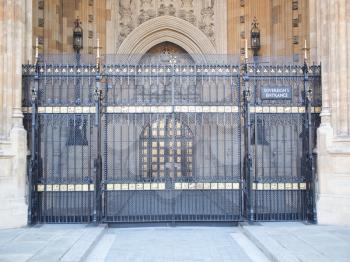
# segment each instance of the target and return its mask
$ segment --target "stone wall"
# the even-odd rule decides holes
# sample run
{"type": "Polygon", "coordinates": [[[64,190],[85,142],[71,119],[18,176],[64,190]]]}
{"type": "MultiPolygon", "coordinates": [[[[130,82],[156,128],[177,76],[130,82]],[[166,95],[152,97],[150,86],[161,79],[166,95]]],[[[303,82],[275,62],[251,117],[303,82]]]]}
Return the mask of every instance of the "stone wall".
{"type": "Polygon", "coordinates": [[[309,14],[308,1],[296,0],[261,0],[257,1],[237,0],[108,0],[33,0],[33,38],[38,37],[44,48],[43,52],[47,54],[64,52],[72,54],[72,33],[75,17],[80,17],[84,31],[84,48],[83,53],[95,53],[93,48],[96,44],[96,38],[100,37],[100,43],[103,48],[102,53],[113,54],[117,53],[124,40],[138,27],[155,18],[172,16],[178,18],[201,30],[215,48],[215,54],[233,54],[237,56],[242,55],[244,51],[244,39],[250,39],[251,24],[255,16],[260,24],[261,32],[262,48],[259,54],[263,56],[287,56],[297,62],[302,62],[302,50],[305,39],[309,40],[308,36],[309,30],[309,14]]]}
{"type": "Polygon", "coordinates": [[[350,1],[346,0],[336,0],[322,1],[310,0],[311,22],[311,57],[322,63],[322,82],[323,106],[321,115],[322,119],[321,126],[318,131],[318,146],[317,151],[318,155],[317,186],[318,184],[317,203],[318,220],[320,224],[350,224],[350,94],[349,90],[350,80],[350,48],[348,44],[350,39],[349,33],[350,27],[350,1]]]}
{"type": "Polygon", "coordinates": [[[20,0],[3,0],[0,4],[0,32],[2,41],[0,43],[0,55],[1,59],[0,68],[0,198],[1,202],[0,209],[0,228],[5,227],[17,227],[26,225],[27,221],[26,187],[26,157],[27,153],[26,132],[23,127],[22,121],[23,117],[21,106],[21,94],[22,64],[26,62],[31,55],[31,44],[28,40],[31,36],[31,5],[30,1],[20,0]]]}

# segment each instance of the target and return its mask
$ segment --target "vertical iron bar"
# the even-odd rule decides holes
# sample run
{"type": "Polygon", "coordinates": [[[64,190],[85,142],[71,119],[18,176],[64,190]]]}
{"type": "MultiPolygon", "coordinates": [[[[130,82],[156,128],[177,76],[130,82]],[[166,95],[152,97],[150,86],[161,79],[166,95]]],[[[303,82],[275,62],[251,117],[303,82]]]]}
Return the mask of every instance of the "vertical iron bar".
{"type": "Polygon", "coordinates": [[[245,181],[245,197],[244,202],[246,206],[245,209],[246,214],[246,218],[250,221],[254,221],[254,213],[252,203],[252,188],[251,179],[252,163],[251,140],[251,118],[250,111],[251,95],[251,91],[249,85],[248,66],[246,61],[243,67],[242,77],[244,84],[244,97],[245,119],[245,175],[244,173],[245,181]]]}
{"type": "Polygon", "coordinates": [[[102,166],[101,143],[101,101],[102,97],[101,96],[102,94],[100,86],[100,82],[101,78],[99,70],[97,72],[96,78],[95,97],[95,106],[96,112],[95,121],[95,125],[97,128],[97,157],[95,160],[95,175],[96,173],[95,182],[95,188],[94,186],[95,194],[95,201],[93,217],[93,223],[95,224],[99,223],[100,219],[101,211],[101,186],[102,172],[101,168],[102,166]]]}
{"type": "Polygon", "coordinates": [[[28,220],[27,222],[30,226],[33,222],[33,208],[37,208],[33,205],[34,199],[34,192],[35,188],[33,176],[38,173],[37,156],[37,147],[36,149],[37,141],[37,137],[36,133],[37,129],[37,99],[39,87],[39,66],[37,61],[36,66],[34,81],[35,79],[35,84],[31,91],[31,95],[32,95],[31,99],[32,115],[31,113],[32,118],[31,125],[31,157],[29,170],[28,175],[28,184],[29,188],[28,193],[28,220]]]}
{"type": "Polygon", "coordinates": [[[313,158],[313,152],[312,117],[311,107],[312,105],[311,101],[312,97],[312,88],[309,84],[308,67],[306,60],[303,67],[304,79],[304,88],[306,105],[306,127],[308,132],[307,134],[307,163],[306,170],[307,174],[310,185],[308,196],[308,205],[307,210],[308,216],[308,220],[315,222],[317,221],[317,216],[315,198],[315,186],[313,158]]]}

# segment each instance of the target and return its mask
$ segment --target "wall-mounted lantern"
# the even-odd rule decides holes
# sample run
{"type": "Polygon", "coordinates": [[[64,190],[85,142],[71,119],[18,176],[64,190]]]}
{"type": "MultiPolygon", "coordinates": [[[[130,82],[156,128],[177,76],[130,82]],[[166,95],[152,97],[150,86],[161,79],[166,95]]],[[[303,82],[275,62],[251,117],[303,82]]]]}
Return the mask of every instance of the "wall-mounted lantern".
{"type": "Polygon", "coordinates": [[[254,56],[257,56],[259,51],[261,47],[260,34],[259,23],[258,25],[257,20],[255,17],[252,24],[251,33],[251,49],[253,50],[254,54],[254,56]]]}
{"type": "Polygon", "coordinates": [[[75,26],[73,30],[73,49],[76,51],[74,52],[80,53],[80,50],[83,49],[83,30],[81,26],[81,22],[78,17],[74,22],[75,26]]]}

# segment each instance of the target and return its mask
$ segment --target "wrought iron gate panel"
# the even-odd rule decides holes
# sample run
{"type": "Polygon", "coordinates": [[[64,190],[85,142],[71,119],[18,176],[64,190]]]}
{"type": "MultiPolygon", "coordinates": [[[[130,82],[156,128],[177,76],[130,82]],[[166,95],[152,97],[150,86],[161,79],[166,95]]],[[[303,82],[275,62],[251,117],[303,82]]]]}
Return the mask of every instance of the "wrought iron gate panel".
{"type": "Polygon", "coordinates": [[[314,203],[310,203],[313,193],[313,179],[312,169],[309,165],[310,157],[315,146],[314,132],[309,137],[308,131],[315,132],[317,128],[317,120],[320,103],[320,67],[314,66],[310,68],[299,66],[253,66],[248,66],[249,88],[251,92],[251,120],[250,124],[251,134],[250,141],[252,161],[251,172],[252,192],[250,201],[252,208],[251,219],[256,220],[313,220],[313,210],[314,203]],[[266,99],[262,93],[265,87],[272,88],[277,87],[281,88],[286,87],[291,89],[291,99],[266,99]],[[308,127],[309,116],[311,120],[308,127]]]}
{"type": "Polygon", "coordinates": [[[314,151],[321,101],[320,66],[303,67],[298,65],[280,66],[245,64],[241,65],[219,64],[192,64],[184,65],[168,64],[151,65],[109,64],[99,67],[95,65],[66,65],[40,64],[23,66],[23,101],[24,123],[28,133],[28,146],[31,152],[28,168],[29,196],[29,222],[63,223],[90,222],[144,222],[274,220],[315,220],[314,187],[314,151]],[[264,87],[291,88],[291,98],[282,100],[261,99],[264,87]]]}
{"type": "Polygon", "coordinates": [[[207,66],[181,65],[109,65],[105,67],[106,77],[106,91],[107,111],[103,118],[104,148],[104,222],[145,222],[168,221],[235,221],[241,219],[242,199],[241,186],[241,130],[239,78],[239,67],[223,65],[207,66]],[[213,88],[214,83],[218,88],[213,88]]]}

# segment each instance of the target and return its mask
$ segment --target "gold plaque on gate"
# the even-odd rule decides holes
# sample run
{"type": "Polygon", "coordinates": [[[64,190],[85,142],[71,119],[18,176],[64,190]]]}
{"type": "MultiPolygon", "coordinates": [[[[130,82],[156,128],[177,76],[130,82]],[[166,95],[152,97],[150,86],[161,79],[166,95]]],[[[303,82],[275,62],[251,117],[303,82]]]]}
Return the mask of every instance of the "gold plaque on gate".
{"type": "Polygon", "coordinates": [[[232,108],[229,106],[225,106],[225,112],[227,113],[231,113],[232,112],[232,108]]]}
{"type": "Polygon", "coordinates": [[[108,192],[109,191],[113,191],[114,189],[114,188],[113,184],[107,184],[106,188],[108,192]]]}
{"type": "Polygon", "coordinates": [[[70,113],[74,113],[75,111],[74,107],[68,107],[67,112],[70,113]]]}
{"type": "Polygon", "coordinates": [[[300,183],[299,187],[300,185],[300,190],[306,190],[307,188],[307,184],[305,183],[300,183]]]}
{"type": "Polygon", "coordinates": [[[278,188],[278,184],[276,183],[271,183],[271,190],[277,190],[278,188]]]}
{"type": "Polygon", "coordinates": [[[52,191],[52,185],[46,185],[46,191],[52,191]]]}
{"type": "Polygon", "coordinates": [[[204,183],[204,189],[207,190],[211,189],[210,184],[211,183],[204,183]]]}
{"type": "Polygon", "coordinates": [[[114,185],[114,190],[119,191],[121,190],[121,184],[117,183],[115,184],[114,185]]]}
{"type": "Polygon", "coordinates": [[[291,109],[292,113],[299,113],[299,111],[298,107],[292,107],[292,111],[291,109]]]}
{"type": "Polygon", "coordinates": [[[136,107],[134,106],[130,106],[129,109],[129,113],[136,113],[136,107]]]}
{"type": "Polygon", "coordinates": [[[158,183],[151,183],[151,190],[158,190],[158,183]]]}
{"type": "Polygon", "coordinates": [[[189,183],[188,187],[189,187],[190,190],[195,190],[196,188],[196,183],[189,183]]]}
{"type": "Polygon", "coordinates": [[[66,107],[60,107],[60,113],[64,114],[68,113],[68,108],[66,107]]]}
{"type": "Polygon", "coordinates": [[[285,187],[284,183],[278,183],[278,190],[284,190],[285,188],[285,187]]]}
{"type": "Polygon", "coordinates": [[[257,190],[263,190],[264,189],[264,185],[261,183],[257,183],[257,190]]]}
{"type": "Polygon", "coordinates": [[[284,108],[282,107],[277,107],[277,113],[284,113],[284,108]]]}
{"type": "Polygon", "coordinates": [[[211,189],[213,190],[217,190],[218,188],[218,184],[216,183],[211,183],[211,189]]]}
{"type": "Polygon", "coordinates": [[[269,183],[264,183],[264,190],[270,190],[270,188],[271,188],[269,183]]]}
{"type": "Polygon", "coordinates": [[[225,183],[225,189],[228,190],[232,190],[233,188],[232,183],[225,183]]]}
{"type": "Polygon", "coordinates": [[[151,187],[150,183],[145,183],[144,186],[144,190],[150,190],[151,188],[151,187]]]}
{"type": "Polygon", "coordinates": [[[83,112],[82,107],[78,106],[76,107],[75,108],[75,113],[82,113],[83,112]]]}
{"type": "Polygon", "coordinates": [[[80,184],[76,184],[75,186],[75,190],[78,191],[82,191],[82,185],[80,184]]]}
{"type": "Polygon", "coordinates": [[[197,183],[196,188],[198,190],[202,190],[204,188],[204,184],[202,183],[197,183]]]}
{"type": "Polygon", "coordinates": [[[143,190],[143,184],[141,183],[137,183],[136,186],[136,190],[143,190]]]}
{"type": "Polygon", "coordinates": [[[89,191],[89,185],[87,184],[83,184],[82,187],[82,191],[89,191]]]}
{"type": "Polygon", "coordinates": [[[54,185],[53,186],[53,191],[59,191],[60,190],[60,186],[56,184],[54,185]]]}
{"type": "Polygon", "coordinates": [[[271,106],[270,109],[270,113],[276,113],[277,112],[277,108],[273,106],[271,106]]]}
{"type": "Polygon", "coordinates": [[[193,106],[189,106],[188,109],[189,112],[196,112],[196,108],[193,106]]]}
{"type": "Polygon", "coordinates": [[[305,107],[299,107],[299,113],[305,113],[305,107]]]}
{"type": "Polygon", "coordinates": [[[67,191],[67,185],[63,184],[64,185],[60,185],[60,191],[67,191]]]}
{"type": "Polygon", "coordinates": [[[223,106],[218,106],[217,112],[218,111],[220,113],[224,113],[225,111],[225,107],[223,106]]]}
{"type": "Polygon", "coordinates": [[[129,190],[136,190],[136,185],[134,183],[130,183],[129,186],[129,190]]]}
{"type": "Polygon", "coordinates": [[[211,114],[212,113],[216,113],[218,110],[217,106],[211,106],[210,109],[211,114]]]}
{"type": "Polygon", "coordinates": [[[263,113],[269,113],[270,112],[270,108],[265,106],[264,108],[263,106],[263,113]]]}
{"type": "Polygon", "coordinates": [[[68,187],[68,191],[73,192],[71,191],[75,191],[75,189],[74,184],[69,184],[68,187]]]}
{"type": "Polygon", "coordinates": [[[182,183],[175,183],[175,190],[181,190],[182,189],[181,184],[182,183]]]}
{"type": "Polygon", "coordinates": [[[224,190],[225,188],[225,183],[218,183],[218,189],[220,190],[224,190]]]}
{"type": "Polygon", "coordinates": [[[235,190],[239,190],[240,188],[240,183],[232,183],[232,189],[235,190]]]}
{"type": "Polygon", "coordinates": [[[45,186],[43,185],[37,185],[37,191],[39,192],[43,192],[45,188],[45,186]]]}
{"type": "Polygon", "coordinates": [[[182,190],[186,190],[189,189],[189,184],[187,183],[182,183],[182,190]]]}
{"type": "Polygon", "coordinates": [[[196,112],[199,113],[203,112],[202,106],[196,106],[196,112]]]}
{"type": "Polygon", "coordinates": [[[232,109],[232,113],[238,113],[239,111],[239,107],[237,106],[233,106],[232,109]]]}
{"type": "Polygon", "coordinates": [[[128,184],[125,183],[121,185],[121,190],[125,191],[129,189],[129,188],[128,184]]]}
{"type": "Polygon", "coordinates": [[[263,112],[263,108],[261,106],[257,106],[255,110],[256,113],[262,113],[263,112]]]}
{"type": "Polygon", "coordinates": [[[292,188],[292,184],[290,183],[286,183],[285,186],[286,191],[287,190],[291,190],[292,188]]]}
{"type": "Polygon", "coordinates": [[[299,188],[299,184],[297,183],[293,183],[292,186],[293,191],[294,190],[298,190],[299,188]]]}
{"type": "Polygon", "coordinates": [[[94,184],[90,184],[90,188],[89,186],[90,191],[94,191],[95,187],[95,185],[94,184]]]}
{"type": "Polygon", "coordinates": [[[43,107],[38,107],[38,113],[45,113],[45,108],[43,107]]]}
{"type": "Polygon", "coordinates": [[[209,113],[210,111],[210,107],[208,106],[203,106],[203,112],[205,113],[209,113]]]}
{"type": "MultiPolygon", "coordinates": [[[[90,107],[83,107],[83,113],[90,113],[90,107]]],[[[108,113],[112,113],[113,112],[109,112],[108,108],[109,110],[109,107],[107,107],[107,111],[108,113]]]]}
{"type": "Polygon", "coordinates": [[[60,113],[60,107],[53,107],[52,112],[58,114],[56,113],[60,113]]]}
{"type": "Polygon", "coordinates": [[[257,184],[256,183],[252,183],[252,189],[255,190],[257,189],[257,184]]]}
{"type": "Polygon", "coordinates": [[[45,113],[51,114],[53,111],[52,107],[45,107],[45,113]]]}

